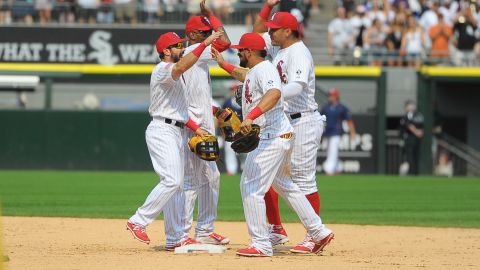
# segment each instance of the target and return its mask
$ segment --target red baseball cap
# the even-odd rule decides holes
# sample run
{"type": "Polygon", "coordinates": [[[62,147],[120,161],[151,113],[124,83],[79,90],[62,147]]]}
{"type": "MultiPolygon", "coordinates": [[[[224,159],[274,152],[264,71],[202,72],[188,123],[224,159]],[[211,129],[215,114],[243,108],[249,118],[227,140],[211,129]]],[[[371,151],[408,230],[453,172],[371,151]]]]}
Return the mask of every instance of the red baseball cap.
{"type": "Polygon", "coordinates": [[[265,41],[262,36],[261,36],[257,33],[245,33],[247,34],[243,34],[238,45],[233,45],[229,47],[239,49],[245,49],[245,48],[253,50],[266,50],[266,45],[265,41]]]}
{"type": "Polygon", "coordinates": [[[186,40],[181,38],[174,32],[168,32],[166,33],[161,35],[158,39],[156,43],[156,48],[158,53],[162,53],[164,49],[165,49],[172,45],[185,41],[186,40]]]}
{"type": "Polygon", "coordinates": [[[203,31],[211,30],[213,28],[212,27],[207,17],[203,16],[191,16],[186,23],[185,32],[188,33],[194,30],[203,31]]]}
{"type": "Polygon", "coordinates": [[[274,13],[271,20],[267,22],[264,22],[264,25],[268,27],[273,29],[286,28],[293,30],[298,31],[299,27],[298,21],[297,20],[291,13],[287,12],[276,12],[278,13],[274,13]]]}
{"type": "Polygon", "coordinates": [[[329,95],[332,96],[339,97],[339,92],[338,88],[331,88],[329,91],[329,95]]]}

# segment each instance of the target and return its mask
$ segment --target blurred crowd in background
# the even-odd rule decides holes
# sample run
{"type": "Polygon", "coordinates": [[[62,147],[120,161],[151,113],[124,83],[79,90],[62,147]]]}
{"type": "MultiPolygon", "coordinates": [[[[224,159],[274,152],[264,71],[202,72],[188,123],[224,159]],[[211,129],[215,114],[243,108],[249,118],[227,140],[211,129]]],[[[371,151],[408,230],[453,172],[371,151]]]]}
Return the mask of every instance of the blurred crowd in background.
{"type": "Polygon", "coordinates": [[[336,65],[366,64],[378,66],[406,66],[419,67],[423,63],[433,65],[473,66],[478,64],[480,53],[480,29],[478,25],[480,14],[476,0],[368,0],[357,4],[352,0],[339,0],[336,16],[330,23],[328,27],[328,50],[336,65]]]}
{"type": "MultiPolygon", "coordinates": [[[[329,5],[317,0],[281,0],[278,10],[291,12],[307,28],[310,17],[319,16],[321,6],[336,6],[336,11],[325,24],[328,34],[327,42],[320,41],[326,38],[318,35],[317,43],[323,43],[323,54],[328,54],[334,65],[408,66],[417,68],[424,64],[433,65],[478,66],[480,62],[480,29],[478,25],[480,15],[477,0],[329,0],[333,4],[329,5]]],[[[64,23],[69,24],[107,24],[120,23],[135,24],[139,23],[152,24],[184,23],[188,17],[199,13],[199,0],[0,0],[0,25],[15,23],[34,24],[64,23]]],[[[210,6],[224,24],[243,24],[251,26],[264,1],[260,0],[208,0],[210,6]]]]}
{"type": "MultiPolygon", "coordinates": [[[[200,14],[199,0],[0,0],[0,24],[8,24],[14,22],[30,24],[37,22],[41,24],[54,22],[63,23],[87,23],[91,24],[100,23],[127,23],[131,24],[142,23],[184,23],[189,16],[200,14]]],[[[208,3],[217,16],[225,23],[244,23],[248,25],[252,24],[255,16],[263,5],[263,0],[209,0],[208,3]]],[[[300,1],[290,0],[284,0],[280,5],[280,10],[289,12],[296,8],[302,9],[302,20],[304,15],[318,14],[319,9],[317,0],[304,0],[300,1]]]]}

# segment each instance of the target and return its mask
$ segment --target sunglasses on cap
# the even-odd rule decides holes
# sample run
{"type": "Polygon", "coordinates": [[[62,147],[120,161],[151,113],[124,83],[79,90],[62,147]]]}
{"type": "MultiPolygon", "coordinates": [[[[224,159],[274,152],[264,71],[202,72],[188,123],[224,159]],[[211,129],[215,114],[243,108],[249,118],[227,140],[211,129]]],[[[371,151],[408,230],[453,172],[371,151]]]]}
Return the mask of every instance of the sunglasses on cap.
{"type": "Polygon", "coordinates": [[[168,49],[176,48],[178,49],[182,49],[184,48],[184,44],[181,42],[178,43],[170,46],[169,45],[168,49]]]}

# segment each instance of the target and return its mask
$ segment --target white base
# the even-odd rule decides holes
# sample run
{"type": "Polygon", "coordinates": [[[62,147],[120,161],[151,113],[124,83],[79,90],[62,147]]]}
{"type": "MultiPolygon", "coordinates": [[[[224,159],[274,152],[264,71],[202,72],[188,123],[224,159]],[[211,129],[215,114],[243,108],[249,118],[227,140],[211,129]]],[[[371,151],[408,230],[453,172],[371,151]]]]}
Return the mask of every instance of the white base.
{"type": "Polygon", "coordinates": [[[198,253],[207,253],[214,254],[223,253],[226,251],[226,247],[218,245],[206,244],[193,244],[189,245],[182,246],[175,248],[174,253],[177,254],[198,253]]]}

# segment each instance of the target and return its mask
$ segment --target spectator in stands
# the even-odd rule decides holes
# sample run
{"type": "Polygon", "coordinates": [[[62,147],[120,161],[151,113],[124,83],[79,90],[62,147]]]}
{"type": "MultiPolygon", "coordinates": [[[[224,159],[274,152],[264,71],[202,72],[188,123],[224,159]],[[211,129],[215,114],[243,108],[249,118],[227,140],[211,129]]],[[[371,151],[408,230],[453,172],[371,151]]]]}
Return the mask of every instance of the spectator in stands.
{"type": "Polygon", "coordinates": [[[398,13],[394,20],[394,21],[386,38],[386,45],[388,52],[388,56],[387,60],[389,66],[403,66],[403,61],[400,55],[401,45],[403,36],[406,29],[406,18],[403,13],[398,13]]]}
{"type": "Polygon", "coordinates": [[[35,0],[35,10],[37,11],[39,19],[39,23],[41,24],[50,23],[52,19],[52,12],[54,1],[52,0],[35,0]]]}
{"type": "Polygon", "coordinates": [[[329,55],[333,57],[334,65],[347,65],[351,63],[352,50],[354,43],[355,39],[354,30],[350,22],[346,17],[345,9],[342,7],[337,7],[337,17],[330,22],[328,26],[328,51],[329,55]]]}
{"type": "MultiPolygon", "coordinates": [[[[385,11],[381,9],[379,4],[379,0],[372,0],[367,3],[369,10],[367,13],[367,15],[372,22],[375,19],[379,20],[383,23],[386,24],[387,22],[387,15],[385,11]]],[[[386,1],[387,4],[388,2],[388,0],[384,0],[386,1]]]]}
{"type": "Polygon", "coordinates": [[[16,21],[21,22],[27,24],[32,24],[33,22],[34,7],[33,6],[33,0],[14,0],[13,4],[12,5],[12,16],[15,22],[16,21]]]}
{"type": "Polygon", "coordinates": [[[12,22],[11,9],[11,4],[12,0],[1,0],[0,5],[0,24],[9,24],[12,22]]]}
{"type": "Polygon", "coordinates": [[[409,1],[407,0],[393,0],[392,2],[392,6],[397,9],[409,9],[409,1]]]}
{"type": "Polygon", "coordinates": [[[405,115],[401,118],[400,123],[400,136],[403,141],[403,150],[405,162],[408,163],[408,175],[418,175],[418,166],[420,151],[421,140],[422,140],[424,133],[423,128],[424,122],[424,118],[422,114],[416,110],[415,103],[409,99],[405,104],[405,115]]]}
{"type": "Polygon", "coordinates": [[[136,24],[137,20],[136,12],[137,10],[137,5],[136,0],[113,0],[114,6],[115,18],[117,22],[122,23],[127,23],[136,24]]]}
{"type": "Polygon", "coordinates": [[[340,0],[339,6],[341,6],[345,8],[346,16],[347,18],[351,18],[355,9],[355,1],[353,0],[340,0]]]}
{"type": "Polygon", "coordinates": [[[444,0],[442,4],[439,8],[439,12],[443,15],[444,22],[449,26],[453,26],[455,17],[456,17],[459,6],[458,2],[456,1],[452,2],[451,0],[444,0]]]}
{"type": "Polygon", "coordinates": [[[57,0],[55,8],[58,14],[58,22],[61,23],[74,23],[75,21],[75,10],[76,6],[75,4],[75,0],[57,0]]]}
{"type": "Polygon", "coordinates": [[[99,0],[101,1],[100,6],[97,13],[97,22],[100,23],[110,24],[114,22],[113,2],[113,0],[99,0]]]}
{"type": "Polygon", "coordinates": [[[420,6],[418,10],[419,11],[415,10],[416,11],[412,14],[414,14],[416,18],[421,18],[421,17],[424,13],[430,9],[430,0],[419,0],[419,4],[420,6]]]}
{"type": "Polygon", "coordinates": [[[353,16],[350,20],[350,22],[355,33],[355,47],[363,48],[363,40],[365,32],[370,28],[372,23],[370,19],[366,16],[366,9],[364,5],[358,5],[356,9],[356,15],[353,16]]]}
{"type": "Polygon", "coordinates": [[[402,37],[401,54],[402,56],[406,56],[408,66],[418,68],[420,67],[422,54],[424,52],[425,40],[425,36],[421,27],[418,26],[415,17],[411,16],[407,19],[408,24],[408,28],[406,32],[402,37]]]}
{"type": "Polygon", "coordinates": [[[381,66],[383,62],[383,58],[385,54],[386,49],[385,44],[387,33],[389,31],[387,27],[378,19],[374,19],[371,27],[367,31],[364,36],[364,45],[363,43],[365,49],[371,57],[372,61],[370,62],[375,66],[381,66]]]}
{"type": "Polygon", "coordinates": [[[473,50],[477,40],[475,36],[475,32],[477,28],[477,22],[471,11],[470,7],[464,7],[460,13],[453,27],[454,37],[454,44],[457,50],[455,53],[453,61],[457,66],[474,66],[477,62],[475,54],[473,50]]]}
{"type": "Polygon", "coordinates": [[[142,22],[150,24],[154,24],[158,22],[158,14],[161,14],[162,10],[161,11],[160,0],[143,0],[142,3],[143,3],[142,8],[142,22]]]}
{"type": "Polygon", "coordinates": [[[430,53],[431,61],[434,63],[442,63],[449,59],[449,40],[453,33],[452,29],[444,20],[443,14],[439,12],[438,15],[438,23],[430,28],[429,35],[432,42],[432,47],[430,53]]]}
{"type": "Polygon", "coordinates": [[[400,16],[406,18],[411,15],[411,12],[407,7],[404,2],[400,2],[397,7],[394,7],[394,11],[392,14],[393,17],[390,20],[389,18],[389,22],[394,23],[395,19],[396,18],[400,16]]]}
{"type": "Polygon", "coordinates": [[[95,24],[96,22],[97,12],[100,5],[100,0],[78,0],[78,5],[79,7],[78,12],[78,16],[77,16],[80,23],[84,23],[95,24]]]}
{"type": "Polygon", "coordinates": [[[370,19],[366,15],[366,9],[364,5],[358,5],[356,9],[356,13],[350,20],[354,33],[355,37],[353,53],[354,61],[353,65],[364,64],[363,53],[364,55],[363,43],[364,37],[367,29],[371,27],[371,23],[370,19]]]}
{"type": "Polygon", "coordinates": [[[438,24],[438,18],[437,14],[439,13],[439,2],[436,0],[430,4],[430,8],[423,13],[418,22],[418,24],[422,27],[424,35],[425,35],[425,47],[428,51],[431,47],[431,41],[429,36],[428,35],[430,28],[435,25],[438,24]]]}

